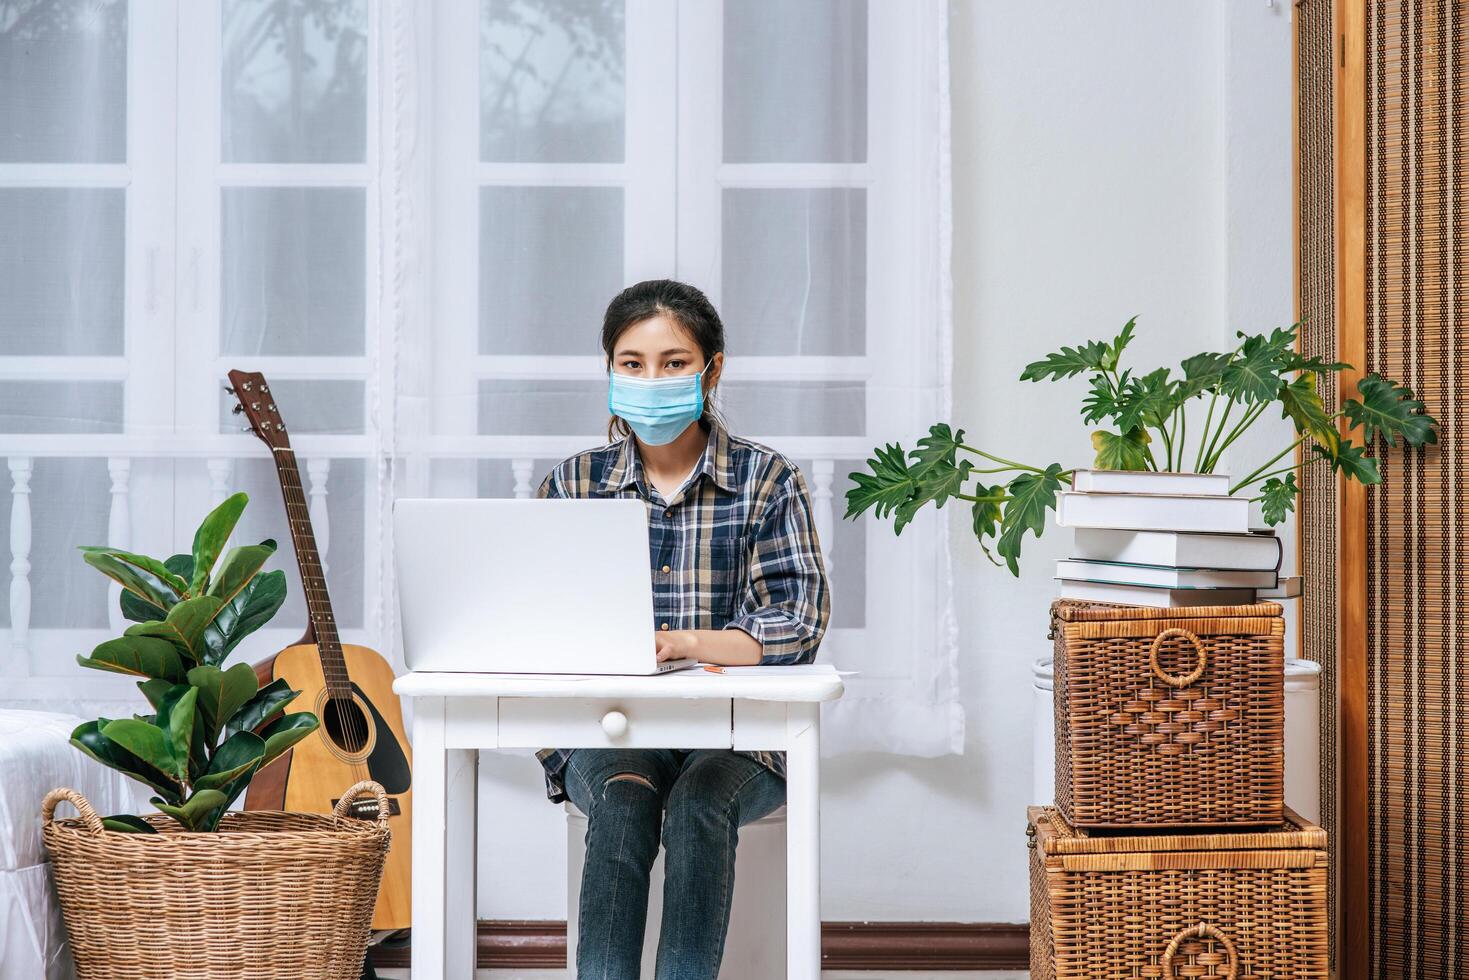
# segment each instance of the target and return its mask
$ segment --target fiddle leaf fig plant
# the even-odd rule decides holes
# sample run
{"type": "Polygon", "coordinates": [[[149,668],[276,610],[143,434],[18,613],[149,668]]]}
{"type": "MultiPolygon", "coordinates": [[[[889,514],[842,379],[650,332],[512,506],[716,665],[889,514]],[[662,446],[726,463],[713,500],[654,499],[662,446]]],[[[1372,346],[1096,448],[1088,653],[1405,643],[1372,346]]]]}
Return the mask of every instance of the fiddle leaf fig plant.
{"type": "MultiPolygon", "coordinates": [[[[152,805],[190,831],[215,832],[226,810],[247,786],[254,774],[318,727],[319,719],[310,712],[286,713],[283,708],[299,694],[280,678],[261,688],[252,666],[239,662],[225,669],[223,662],[241,640],[271,620],[287,596],[284,571],[261,571],[277,547],[273,539],[223,550],[246,505],[248,496],[237,492],[207,515],[195,535],[191,552],[160,560],[107,547],[82,547],[84,560],[121,586],[120,610],[134,625],[77,659],[82,666],[144,678],[136,683],[154,711],[124,719],[101,718],[80,725],[72,732],[71,743],[90,757],[145,784],[156,792],[152,805]]],[[[157,833],[149,822],[128,813],[104,818],[104,827],[120,832],[157,833]]]]}
{"type": "MultiPolygon", "coordinates": [[[[1037,382],[1088,376],[1079,415],[1090,427],[1095,469],[1213,473],[1229,448],[1273,406],[1294,426],[1296,438],[1229,488],[1231,494],[1248,493],[1270,526],[1280,524],[1294,508],[1300,488],[1297,472],[1306,465],[1325,465],[1349,479],[1368,485],[1382,481],[1376,462],[1366,450],[1378,441],[1415,447],[1436,443],[1438,424],[1409,387],[1374,373],[1363,377],[1338,411],[1327,408],[1319,394],[1318,377],[1352,369],[1348,364],[1303,355],[1295,349],[1299,324],[1256,335],[1237,334],[1238,344],[1228,352],[1204,352],[1184,359],[1176,370],[1164,366],[1144,373],[1122,367],[1123,355],[1135,335],[1135,317],[1110,341],[1094,340],[1077,347],[1065,347],[1025,366],[1019,380],[1037,382]],[[1203,412],[1202,430],[1189,437],[1190,402],[1195,420],[1203,412]],[[1281,464],[1300,448],[1305,459],[1281,464]]],[[[1040,537],[1059,493],[1075,471],[1056,463],[1039,466],[1006,458],[966,443],[964,431],[937,422],[911,452],[894,443],[875,449],[866,471],[851,472],[845,517],[852,520],[870,509],[878,518],[892,517],[896,534],[929,502],[939,509],[951,498],[965,501],[971,508],[973,532],[989,560],[998,563],[990,544],[1014,575],[1026,532],[1040,537]]]]}

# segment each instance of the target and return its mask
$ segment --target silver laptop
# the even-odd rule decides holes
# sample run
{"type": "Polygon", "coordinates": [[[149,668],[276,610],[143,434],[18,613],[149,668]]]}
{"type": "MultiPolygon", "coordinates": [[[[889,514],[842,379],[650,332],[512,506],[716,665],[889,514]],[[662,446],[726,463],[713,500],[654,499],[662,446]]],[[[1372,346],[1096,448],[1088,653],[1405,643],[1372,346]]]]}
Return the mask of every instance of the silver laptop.
{"type": "Polygon", "coordinates": [[[694,666],[695,660],[656,662],[646,507],[639,499],[398,499],[393,508],[397,578],[406,665],[416,671],[609,674],[653,674],[694,666]]]}

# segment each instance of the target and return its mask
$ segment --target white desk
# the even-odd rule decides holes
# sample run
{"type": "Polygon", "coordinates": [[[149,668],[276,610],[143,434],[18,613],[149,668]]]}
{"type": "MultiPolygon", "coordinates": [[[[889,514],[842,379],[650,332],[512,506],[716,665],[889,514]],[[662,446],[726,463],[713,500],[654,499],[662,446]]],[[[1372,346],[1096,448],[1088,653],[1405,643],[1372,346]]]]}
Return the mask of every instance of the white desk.
{"type": "MultiPolygon", "coordinates": [[[[412,980],[466,980],[474,975],[475,951],[476,791],[478,750],[500,748],[724,748],[787,751],[787,850],[788,980],[818,980],[820,968],[819,845],[819,703],[842,696],[842,678],[827,664],[743,676],[695,669],[659,676],[510,675],[413,672],[396,679],[394,691],[413,700],[412,980]]],[[[560,813],[548,807],[548,820],[560,813]]]]}

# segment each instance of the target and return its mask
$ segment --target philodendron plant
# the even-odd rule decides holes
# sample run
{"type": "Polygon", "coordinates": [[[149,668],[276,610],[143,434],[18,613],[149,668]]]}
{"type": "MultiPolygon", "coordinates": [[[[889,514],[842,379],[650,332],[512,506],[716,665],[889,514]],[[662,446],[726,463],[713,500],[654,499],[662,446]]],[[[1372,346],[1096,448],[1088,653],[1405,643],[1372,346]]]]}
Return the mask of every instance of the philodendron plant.
{"type": "MultiPolygon", "coordinates": [[[[142,677],[137,685],[155,711],[127,719],[100,719],[77,726],[70,742],[96,760],[153,788],[152,804],[190,831],[213,831],[256,772],[318,727],[318,718],[310,712],[284,713],[285,706],[299,694],[280,678],[260,688],[252,666],[240,662],[224,670],[221,664],[240,641],[271,619],[286,598],[285,573],[261,569],[277,547],[273,540],[233,548],[219,558],[249,498],[238,492],[205,517],[194,538],[192,552],[160,560],[107,547],[83,547],[85,561],[122,586],[121,610],[136,625],[77,659],[83,666],[142,677]]],[[[123,814],[104,818],[104,826],[115,831],[153,833],[157,830],[138,816],[123,814]]]]}
{"type": "MultiPolygon", "coordinates": [[[[1213,473],[1230,446],[1273,405],[1293,423],[1297,437],[1230,487],[1230,494],[1247,493],[1260,504],[1266,524],[1278,525],[1294,507],[1301,465],[1323,465],[1366,485],[1382,481],[1376,461],[1366,450],[1379,439],[1395,447],[1399,438],[1412,447],[1437,442],[1437,424],[1408,387],[1374,373],[1358,381],[1357,396],[1344,399],[1339,411],[1327,410],[1317,390],[1317,375],[1349,370],[1352,366],[1301,355],[1296,349],[1298,324],[1257,335],[1238,334],[1239,344],[1232,351],[1199,353],[1181,362],[1178,375],[1165,366],[1143,374],[1121,367],[1122,355],[1133,336],[1136,318],[1128,321],[1115,339],[1064,348],[1026,366],[1019,380],[1036,382],[1088,375],[1088,391],[1079,411],[1086,425],[1104,424],[1090,434],[1097,469],[1213,473]],[[1190,443],[1187,405],[1206,400],[1202,430],[1190,443]],[[1308,454],[1302,462],[1280,463],[1304,446],[1308,454]]],[[[1056,463],[1035,467],[966,444],[964,431],[939,422],[907,453],[898,443],[879,448],[867,462],[871,472],[852,472],[845,517],[854,518],[871,508],[878,517],[893,516],[896,534],[929,502],[940,508],[951,497],[970,503],[973,531],[986,555],[995,562],[986,539],[995,538],[995,549],[1015,575],[1025,533],[1041,536],[1058,493],[1074,471],[1056,463]],[[987,485],[984,476],[1014,474],[987,485]]]]}

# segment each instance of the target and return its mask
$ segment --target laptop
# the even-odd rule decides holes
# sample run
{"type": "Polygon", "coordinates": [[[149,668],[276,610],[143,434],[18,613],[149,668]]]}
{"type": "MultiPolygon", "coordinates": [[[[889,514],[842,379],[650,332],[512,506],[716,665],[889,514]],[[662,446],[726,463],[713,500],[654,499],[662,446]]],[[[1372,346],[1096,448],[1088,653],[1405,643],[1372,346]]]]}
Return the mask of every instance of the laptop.
{"type": "Polygon", "coordinates": [[[606,674],[652,675],[696,666],[695,659],[657,662],[646,506],[640,499],[434,499],[397,499],[393,507],[397,579],[406,666],[413,671],[606,674]]]}

